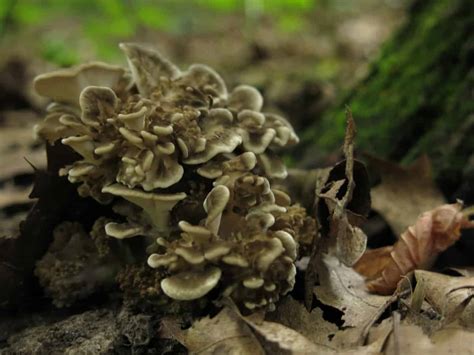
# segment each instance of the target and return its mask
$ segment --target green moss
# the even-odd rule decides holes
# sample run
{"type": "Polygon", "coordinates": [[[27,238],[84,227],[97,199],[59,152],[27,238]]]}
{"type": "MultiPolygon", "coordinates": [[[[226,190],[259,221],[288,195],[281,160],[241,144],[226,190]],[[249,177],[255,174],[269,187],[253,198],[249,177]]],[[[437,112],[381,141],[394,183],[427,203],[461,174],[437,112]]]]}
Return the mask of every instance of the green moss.
{"type": "Polygon", "coordinates": [[[345,122],[344,109],[346,105],[351,108],[358,127],[358,147],[363,150],[394,159],[411,160],[423,152],[427,152],[434,161],[435,170],[452,169],[454,164],[462,164],[474,150],[473,139],[457,137],[464,142],[456,142],[456,138],[463,124],[474,111],[474,104],[470,92],[474,80],[470,62],[473,56],[473,42],[474,8],[470,0],[429,0],[416,2],[406,24],[383,48],[380,56],[373,64],[368,77],[354,89],[337,105],[330,110],[304,134],[302,147],[307,150],[311,147],[327,152],[337,149],[343,140],[345,122]]]}

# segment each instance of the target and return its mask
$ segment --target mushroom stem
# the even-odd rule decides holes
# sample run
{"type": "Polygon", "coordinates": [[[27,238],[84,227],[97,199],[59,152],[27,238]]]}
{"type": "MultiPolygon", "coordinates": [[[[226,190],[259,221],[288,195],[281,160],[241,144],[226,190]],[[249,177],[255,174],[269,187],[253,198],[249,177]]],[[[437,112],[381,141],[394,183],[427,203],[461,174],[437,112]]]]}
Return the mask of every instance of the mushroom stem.
{"type": "Polygon", "coordinates": [[[109,193],[113,195],[122,197],[128,201],[142,208],[148,217],[152,225],[160,232],[167,232],[169,229],[169,213],[176,204],[178,202],[186,197],[186,193],[166,194],[160,194],[145,192],[128,188],[119,184],[114,184],[104,187],[102,190],[103,193],[109,193]]]}

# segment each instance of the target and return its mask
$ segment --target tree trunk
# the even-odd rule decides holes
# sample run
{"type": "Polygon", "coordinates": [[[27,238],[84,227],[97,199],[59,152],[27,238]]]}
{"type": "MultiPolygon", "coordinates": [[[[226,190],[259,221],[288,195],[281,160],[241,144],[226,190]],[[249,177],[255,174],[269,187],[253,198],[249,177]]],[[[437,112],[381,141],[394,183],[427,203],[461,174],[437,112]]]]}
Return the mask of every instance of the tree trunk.
{"type": "Polygon", "coordinates": [[[352,111],[358,128],[357,145],[360,151],[366,151],[389,159],[408,162],[425,152],[430,156],[436,178],[445,192],[450,196],[457,195],[473,202],[473,188],[467,183],[474,180],[474,106],[473,93],[474,71],[472,66],[474,59],[474,8],[472,0],[418,0],[410,8],[408,21],[383,48],[379,57],[373,64],[368,76],[361,82],[337,105],[325,113],[321,119],[308,128],[303,136],[300,152],[304,151],[307,159],[303,159],[302,164],[311,162],[311,156],[322,155],[340,147],[343,140],[345,121],[344,109],[347,105],[352,111]]]}

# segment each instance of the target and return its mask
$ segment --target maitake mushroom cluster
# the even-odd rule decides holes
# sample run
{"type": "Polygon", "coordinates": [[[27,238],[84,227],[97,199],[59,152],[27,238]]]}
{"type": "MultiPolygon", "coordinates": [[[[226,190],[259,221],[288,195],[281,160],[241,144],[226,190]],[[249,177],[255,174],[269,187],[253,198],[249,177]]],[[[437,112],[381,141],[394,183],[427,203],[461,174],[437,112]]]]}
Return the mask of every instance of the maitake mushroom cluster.
{"type": "Polygon", "coordinates": [[[130,69],[99,63],[92,63],[39,76],[34,83],[38,94],[54,99],[44,121],[36,127],[37,134],[52,144],[59,141],[79,154],[80,159],[59,171],[73,183],[79,183],[78,191],[81,196],[89,196],[104,204],[110,204],[123,219],[105,224],[105,233],[111,237],[122,239],[138,236],[152,237],[159,244],[152,248],[155,252],[148,258],[148,264],[168,276],[161,281],[162,292],[175,300],[193,300],[204,296],[214,288],[250,309],[263,306],[272,307],[278,297],[292,289],[295,279],[295,261],[298,255],[298,243],[301,238],[299,225],[309,218],[303,212],[286,219],[291,202],[288,195],[271,187],[271,180],[286,178],[286,168],[273,151],[298,143],[298,139],[290,124],[281,116],[261,112],[263,97],[254,87],[240,85],[230,93],[221,77],[211,68],[198,64],[192,65],[185,71],[181,71],[157,52],[135,44],[121,44],[121,48],[127,57],[130,69]],[[277,219],[287,222],[274,224],[277,219]]]}

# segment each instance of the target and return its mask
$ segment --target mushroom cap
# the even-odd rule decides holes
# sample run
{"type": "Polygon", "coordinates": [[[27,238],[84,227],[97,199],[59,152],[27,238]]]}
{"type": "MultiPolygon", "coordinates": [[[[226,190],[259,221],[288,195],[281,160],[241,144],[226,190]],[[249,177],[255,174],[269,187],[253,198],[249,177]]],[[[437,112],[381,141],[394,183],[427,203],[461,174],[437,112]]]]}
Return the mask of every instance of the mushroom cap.
{"type": "Polygon", "coordinates": [[[282,242],[277,238],[273,238],[269,240],[268,245],[269,249],[265,250],[265,252],[260,255],[257,260],[257,267],[261,272],[265,272],[270,266],[279,256],[285,252],[285,248],[283,246],[282,242]]]}
{"type": "Polygon", "coordinates": [[[148,258],[147,262],[148,264],[151,268],[157,268],[161,266],[167,266],[177,261],[178,260],[178,256],[173,254],[169,255],[170,254],[159,255],[161,254],[151,254],[148,258]]]}
{"type": "Polygon", "coordinates": [[[224,81],[219,74],[210,67],[206,65],[200,64],[192,64],[188,69],[180,78],[180,81],[185,85],[193,87],[200,88],[204,93],[220,99],[227,99],[228,94],[227,92],[227,88],[224,81]]]}
{"type": "Polygon", "coordinates": [[[266,176],[273,179],[285,179],[288,174],[286,167],[283,161],[276,154],[269,150],[268,150],[263,153],[257,156],[259,164],[263,167],[266,176]]]}
{"type": "Polygon", "coordinates": [[[281,230],[277,231],[276,231],[273,235],[279,239],[282,243],[288,255],[292,260],[296,260],[297,256],[297,245],[292,235],[285,231],[281,230]]]}
{"type": "Polygon", "coordinates": [[[222,108],[214,108],[209,111],[206,117],[200,121],[200,126],[205,143],[204,150],[191,155],[182,161],[186,164],[192,165],[204,163],[210,160],[220,153],[232,153],[242,142],[242,138],[237,129],[233,125],[233,115],[228,109],[222,108]]]}
{"type": "Polygon", "coordinates": [[[70,104],[77,106],[79,105],[79,96],[83,89],[89,86],[96,86],[115,87],[120,81],[124,77],[125,71],[122,67],[99,62],[94,62],[86,64],[80,65],[74,68],[59,70],[37,76],[34,80],[34,88],[37,93],[42,96],[48,97],[58,102],[70,104]]]}
{"type": "Polygon", "coordinates": [[[135,43],[121,43],[119,46],[126,56],[131,70],[134,81],[141,95],[148,97],[159,84],[163,77],[171,79],[177,78],[181,73],[177,67],[162,56],[158,51],[150,49],[135,43]]]}
{"type": "Polygon", "coordinates": [[[259,91],[255,88],[251,86],[247,85],[238,85],[232,92],[229,98],[228,103],[229,108],[239,111],[246,109],[256,111],[260,111],[263,105],[263,98],[259,91]]]}
{"type": "Polygon", "coordinates": [[[216,267],[211,267],[202,271],[193,270],[182,272],[164,279],[161,282],[161,287],[164,293],[169,297],[176,300],[188,301],[200,298],[207,294],[210,291],[218,284],[222,273],[220,269],[216,267]]]}
{"type": "Polygon", "coordinates": [[[230,196],[230,190],[226,186],[222,185],[218,185],[211,190],[207,196],[203,204],[204,208],[208,215],[208,220],[212,221],[220,214],[223,212],[229,200],[230,196]]]}
{"type": "Polygon", "coordinates": [[[255,154],[251,152],[246,152],[240,155],[222,163],[222,166],[226,172],[233,171],[249,171],[256,167],[257,161],[255,154]]]}
{"type": "Polygon", "coordinates": [[[180,221],[178,224],[180,228],[183,232],[198,236],[207,237],[211,236],[212,233],[206,228],[202,226],[196,226],[189,223],[185,221],[180,221]]]}
{"type": "Polygon", "coordinates": [[[107,235],[119,239],[125,239],[133,237],[142,234],[144,230],[141,226],[134,226],[124,223],[124,224],[112,222],[105,225],[105,231],[107,235]]]}
{"type": "Polygon", "coordinates": [[[208,215],[206,221],[206,226],[216,235],[220,225],[220,220],[223,212],[229,201],[230,197],[230,190],[226,186],[222,185],[218,185],[211,190],[204,201],[203,206],[208,215]]]}
{"type": "MultiPolygon", "coordinates": [[[[113,185],[105,186],[102,190],[102,192],[111,194],[116,196],[120,196],[128,200],[133,203],[132,199],[138,201],[142,200],[147,201],[168,202],[170,203],[177,202],[184,199],[187,196],[184,192],[172,194],[160,194],[140,191],[135,189],[131,189],[124,186],[120,184],[111,184],[113,185]]],[[[137,202],[136,204],[140,206],[137,202]]]]}
{"type": "Polygon", "coordinates": [[[104,121],[115,112],[118,100],[116,95],[113,90],[108,87],[96,86],[87,86],[80,94],[79,101],[82,112],[81,119],[84,124],[95,127],[100,126],[100,120],[104,121]]]}

